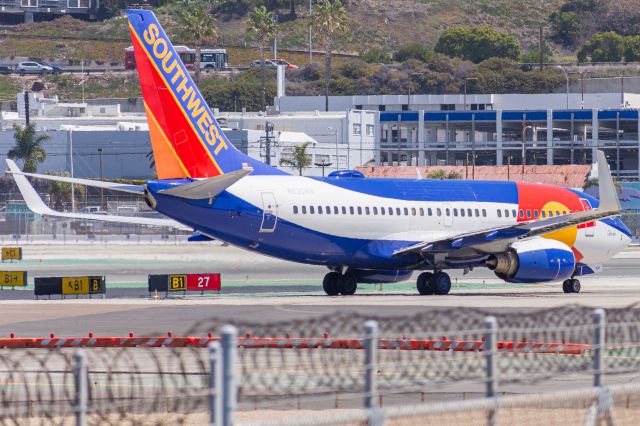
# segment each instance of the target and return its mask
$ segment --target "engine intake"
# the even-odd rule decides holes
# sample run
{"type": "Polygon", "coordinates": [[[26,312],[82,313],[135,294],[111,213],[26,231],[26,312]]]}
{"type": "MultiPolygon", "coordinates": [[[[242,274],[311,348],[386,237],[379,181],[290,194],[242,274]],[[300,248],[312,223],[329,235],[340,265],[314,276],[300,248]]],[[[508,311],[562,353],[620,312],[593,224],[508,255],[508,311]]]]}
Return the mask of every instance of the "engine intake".
{"type": "Polygon", "coordinates": [[[498,277],[508,282],[517,283],[529,283],[559,281],[572,277],[575,267],[575,257],[573,251],[567,245],[555,240],[538,237],[530,240],[514,243],[506,252],[492,255],[486,260],[486,266],[495,272],[498,277]]]}

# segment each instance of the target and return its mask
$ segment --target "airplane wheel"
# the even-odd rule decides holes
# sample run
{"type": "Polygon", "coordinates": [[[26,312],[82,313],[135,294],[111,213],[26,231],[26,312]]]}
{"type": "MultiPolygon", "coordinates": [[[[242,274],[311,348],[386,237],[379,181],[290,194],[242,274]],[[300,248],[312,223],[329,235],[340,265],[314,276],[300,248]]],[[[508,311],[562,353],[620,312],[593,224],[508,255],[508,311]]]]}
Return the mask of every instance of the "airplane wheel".
{"type": "Polygon", "coordinates": [[[347,273],[343,275],[339,275],[337,279],[337,289],[340,294],[345,295],[352,295],[356,293],[357,287],[357,280],[354,274],[347,273]]]}
{"type": "Polygon", "coordinates": [[[451,282],[450,278],[448,274],[443,272],[438,272],[433,275],[430,281],[432,289],[436,295],[447,295],[451,288],[451,282]]]}
{"type": "Polygon", "coordinates": [[[323,288],[326,294],[330,296],[334,296],[339,295],[337,282],[340,277],[340,274],[335,272],[331,272],[326,274],[323,280],[323,288]]]}
{"type": "Polygon", "coordinates": [[[570,293],[572,292],[571,287],[571,281],[573,280],[568,279],[563,282],[563,289],[564,293],[570,293]]]}
{"type": "Polygon", "coordinates": [[[429,272],[423,272],[418,276],[417,281],[417,289],[420,295],[430,295],[434,294],[433,288],[430,284],[431,279],[433,274],[429,272]]]}
{"type": "Polygon", "coordinates": [[[571,282],[571,291],[574,293],[579,293],[581,289],[581,285],[580,281],[576,279],[572,279],[571,282]]]}

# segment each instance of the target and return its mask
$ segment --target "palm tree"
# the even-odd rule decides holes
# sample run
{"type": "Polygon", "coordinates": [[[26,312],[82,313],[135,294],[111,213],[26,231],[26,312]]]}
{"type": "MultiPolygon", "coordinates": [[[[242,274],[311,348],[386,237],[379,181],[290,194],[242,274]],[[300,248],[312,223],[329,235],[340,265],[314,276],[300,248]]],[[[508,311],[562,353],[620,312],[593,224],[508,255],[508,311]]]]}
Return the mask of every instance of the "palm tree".
{"type": "Polygon", "coordinates": [[[332,52],[334,40],[334,35],[344,31],[347,25],[346,10],[340,0],[319,0],[318,4],[316,4],[312,22],[316,32],[320,34],[325,43],[325,110],[329,111],[329,94],[331,75],[332,52]]]}
{"type": "Polygon", "coordinates": [[[294,148],[293,159],[285,158],[280,158],[280,165],[283,165],[296,168],[299,172],[299,175],[302,176],[302,170],[310,166],[311,164],[311,157],[306,153],[307,149],[311,142],[305,142],[304,144],[295,146],[294,148]]]}
{"type": "Polygon", "coordinates": [[[215,18],[211,15],[210,11],[212,7],[212,3],[207,0],[183,0],[182,4],[177,9],[175,20],[179,27],[178,32],[179,38],[194,45],[195,47],[195,59],[194,63],[195,71],[195,82],[199,83],[200,75],[201,49],[205,43],[212,43],[216,41],[218,37],[215,18]]]}
{"type": "MultiPolygon", "coordinates": [[[[71,188],[72,184],[67,182],[53,181],[50,184],[51,203],[55,209],[63,209],[65,203],[70,203],[71,201],[72,192],[71,188]]],[[[76,199],[82,199],[85,195],[85,187],[81,185],[74,185],[74,188],[76,199]]],[[[46,171],[45,174],[49,175],[67,177],[71,176],[69,172],[62,172],[46,171]]]]}
{"type": "Polygon", "coordinates": [[[265,70],[265,45],[273,38],[277,35],[278,30],[278,26],[275,21],[274,14],[268,11],[265,6],[260,6],[255,8],[249,17],[249,23],[248,32],[256,36],[258,42],[261,65],[260,68],[261,90],[261,107],[264,112],[266,106],[265,70]]]}
{"type": "Polygon", "coordinates": [[[44,133],[37,134],[33,123],[30,123],[25,126],[14,124],[14,137],[16,144],[8,151],[7,156],[11,159],[23,161],[23,172],[33,173],[37,171],[38,165],[46,160],[46,153],[41,144],[51,138],[44,133]]]}

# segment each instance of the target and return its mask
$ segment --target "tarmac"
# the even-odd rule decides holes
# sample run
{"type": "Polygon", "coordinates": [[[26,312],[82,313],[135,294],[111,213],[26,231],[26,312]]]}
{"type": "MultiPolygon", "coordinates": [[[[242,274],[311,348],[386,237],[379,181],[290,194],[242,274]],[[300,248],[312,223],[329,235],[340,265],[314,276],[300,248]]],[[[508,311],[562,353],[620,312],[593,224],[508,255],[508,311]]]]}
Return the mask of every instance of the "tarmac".
{"type": "Polygon", "coordinates": [[[3,264],[3,270],[28,270],[30,284],[38,276],[106,275],[107,298],[75,298],[44,300],[34,300],[32,284],[24,290],[0,290],[0,336],[7,336],[12,332],[21,337],[40,337],[52,332],[59,336],[80,336],[91,332],[101,335],[122,335],[133,331],[136,335],[172,332],[176,334],[185,332],[199,322],[215,317],[222,321],[283,321],[315,317],[335,312],[372,312],[379,316],[400,316],[416,314],[426,310],[461,306],[482,308],[490,312],[514,310],[521,312],[571,304],[608,308],[626,306],[640,302],[640,250],[631,247],[606,264],[601,274],[581,278],[582,293],[564,295],[559,284],[513,285],[503,283],[486,270],[477,270],[467,275],[452,271],[453,288],[449,296],[421,296],[416,293],[414,281],[381,286],[361,285],[356,295],[347,297],[328,297],[322,292],[321,283],[326,268],[296,264],[266,257],[217,243],[97,243],[23,245],[23,261],[3,264]],[[147,289],[147,274],[221,272],[223,293],[152,299],[147,289]]]}

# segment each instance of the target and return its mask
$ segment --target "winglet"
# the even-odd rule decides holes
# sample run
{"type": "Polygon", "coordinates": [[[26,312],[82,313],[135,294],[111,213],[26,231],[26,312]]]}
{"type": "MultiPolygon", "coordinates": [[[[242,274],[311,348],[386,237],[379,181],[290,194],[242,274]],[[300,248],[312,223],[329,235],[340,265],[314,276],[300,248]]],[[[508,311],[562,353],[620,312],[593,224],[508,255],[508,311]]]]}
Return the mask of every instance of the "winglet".
{"type": "Polygon", "coordinates": [[[621,206],[616,191],[615,185],[605,155],[603,151],[597,150],[597,163],[599,187],[599,209],[605,211],[621,211],[621,206]]]}
{"type": "Polygon", "coordinates": [[[12,160],[6,159],[7,166],[12,173],[19,190],[23,197],[29,209],[33,212],[42,215],[52,214],[53,212],[44,202],[24,175],[21,174],[21,171],[17,164],[12,160]]]}

